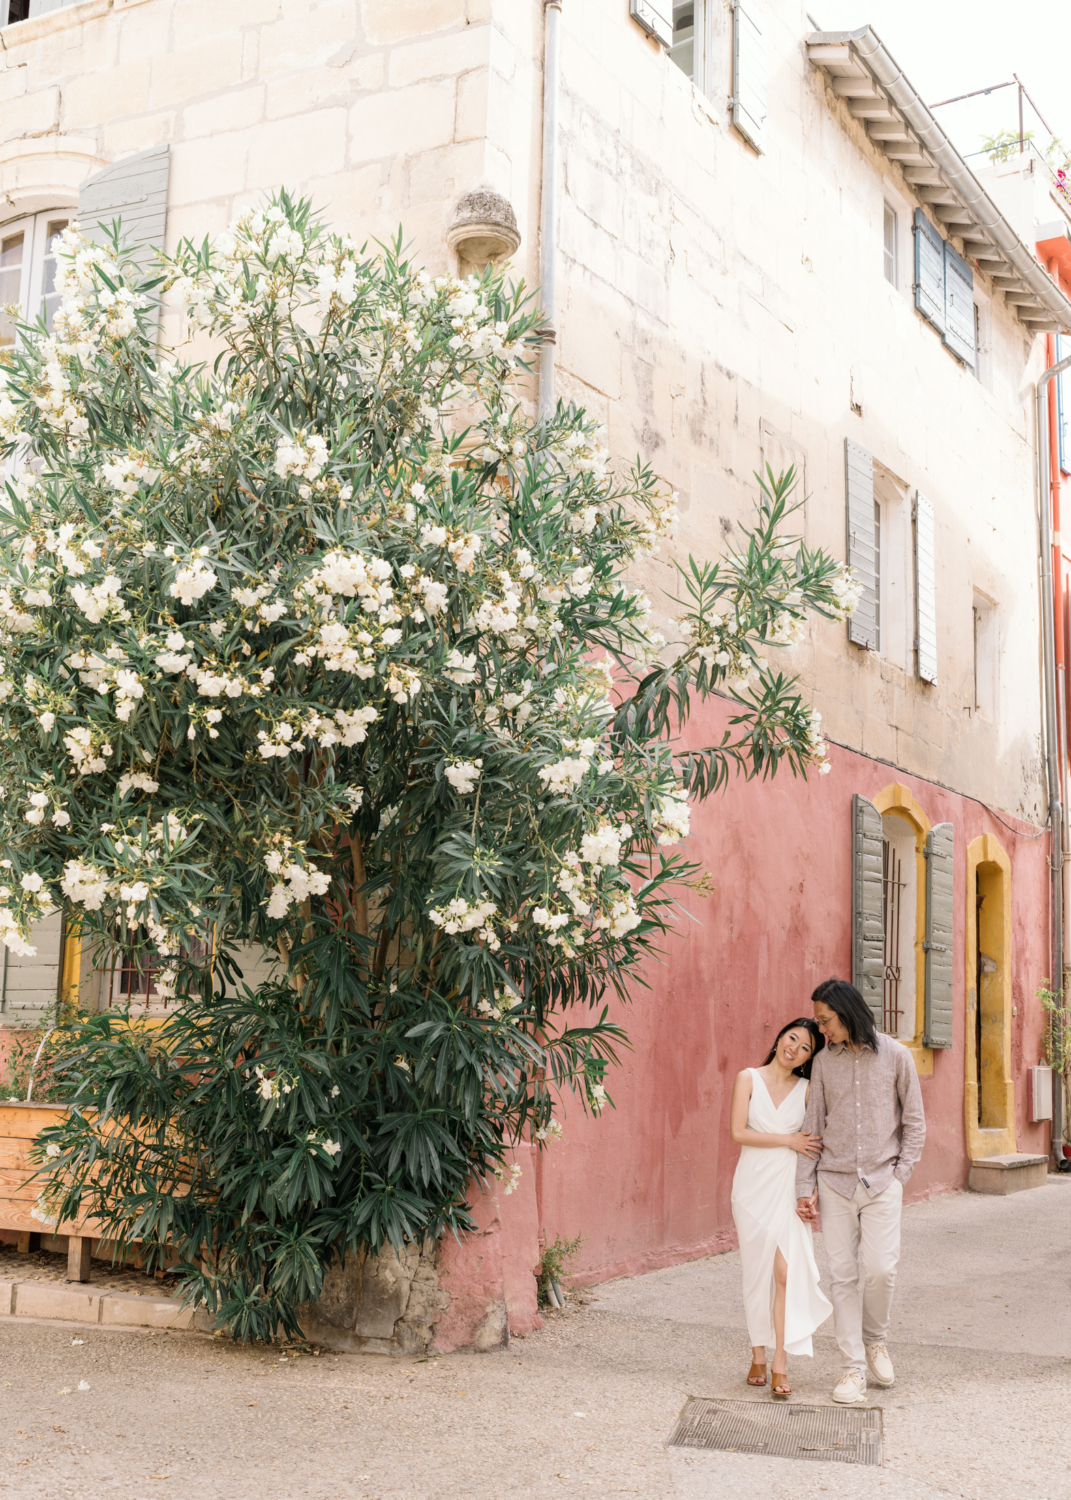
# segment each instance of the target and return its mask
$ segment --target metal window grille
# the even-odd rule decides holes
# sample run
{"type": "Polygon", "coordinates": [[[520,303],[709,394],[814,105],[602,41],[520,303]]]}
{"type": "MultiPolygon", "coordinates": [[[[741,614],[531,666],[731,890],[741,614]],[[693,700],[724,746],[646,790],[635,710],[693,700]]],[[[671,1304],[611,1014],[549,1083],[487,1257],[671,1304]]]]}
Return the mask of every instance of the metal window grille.
{"type": "Polygon", "coordinates": [[[888,1035],[897,1036],[901,1017],[900,996],[901,965],[900,958],[900,927],[903,893],[905,886],[902,876],[902,861],[890,840],[883,839],[883,1029],[888,1035]]]}

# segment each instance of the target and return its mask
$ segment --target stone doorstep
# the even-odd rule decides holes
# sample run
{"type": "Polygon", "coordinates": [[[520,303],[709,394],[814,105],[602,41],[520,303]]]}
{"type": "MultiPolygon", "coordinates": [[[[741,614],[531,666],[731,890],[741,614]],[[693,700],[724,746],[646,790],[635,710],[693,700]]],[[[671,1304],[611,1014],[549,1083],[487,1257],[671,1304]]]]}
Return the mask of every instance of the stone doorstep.
{"type": "Polygon", "coordinates": [[[971,1191],[1000,1195],[1004,1195],[1046,1185],[1048,1178],[1048,1157],[1021,1153],[1012,1153],[971,1161],[968,1184],[971,1191]]]}
{"type": "Polygon", "coordinates": [[[177,1299],[146,1297],[112,1291],[90,1284],[72,1283],[67,1285],[19,1279],[0,1280],[0,1317],[26,1318],[95,1324],[113,1327],[142,1327],[211,1332],[211,1321],[203,1310],[183,1306],[177,1299]]]}

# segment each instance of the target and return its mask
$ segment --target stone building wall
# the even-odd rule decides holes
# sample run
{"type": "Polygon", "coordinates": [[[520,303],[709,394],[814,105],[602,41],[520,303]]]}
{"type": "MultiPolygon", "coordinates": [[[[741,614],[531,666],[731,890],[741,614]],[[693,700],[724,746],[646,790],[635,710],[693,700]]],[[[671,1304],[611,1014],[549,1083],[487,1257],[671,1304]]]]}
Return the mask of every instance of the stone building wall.
{"type": "MultiPolygon", "coordinates": [[[[866,447],[907,506],[919,489],[936,509],[938,683],[917,679],[908,618],[893,649],[874,654],[848,644],[844,627],[817,622],[788,660],[837,745],[833,776],[819,786],[739,789],[696,813],[694,851],[724,883],[709,904],[693,902],[677,959],[622,1018],[637,1044],[614,1083],[617,1111],[595,1123],[566,1108],[566,1143],[527,1168],[521,1192],[464,1252],[440,1247],[433,1295],[425,1258],[368,1274],[354,1264],[318,1313],[351,1339],[462,1338],[535,1314],[532,1274],[540,1233],[586,1234],[582,1272],[594,1276],[668,1261],[728,1243],[726,1112],[734,1070],[761,1057],[771,1023],[800,1011],[814,981],[850,965],[850,795],[903,781],[925,808],[956,823],[956,836],[1002,839],[1011,851],[1015,913],[1013,1058],[1019,1143],[1035,1149],[1042,1130],[1025,1120],[1022,1069],[1038,1059],[1041,1019],[1032,993],[1047,969],[1035,481],[1030,391],[1044,356],[996,289],[976,272],[985,346],[977,376],[953,358],[912,307],[910,217],[919,199],[805,55],[805,0],[760,0],[768,22],[770,115],[761,156],[731,126],[731,0],[696,0],[710,39],[704,93],[629,18],[627,0],[562,0],[557,387],[602,420],[617,462],[639,452],[680,496],[682,526],[674,551],[709,556],[742,539],[761,465],[800,467],[806,541],[845,556],[844,439],[866,447]],[[997,606],[999,668],[992,711],[975,709],[974,597],[997,606]],[[899,214],[901,270],[896,288],[883,279],[883,205],[899,214]],[[434,1323],[432,1303],[451,1279],[454,1290],[434,1323]]],[[[239,209],[280,184],[307,195],[359,238],[386,238],[402,225],[417,258],[437,272],[453,264],[445,236],[458,198],[483,187],[511,203],[522,241],[512,263],[531,288],[539,279],[543,4],[537,0],[85,0],[0,34],[0,217],[76,203],[79,183],[102,165],[164,143],[170,148],[166,245],[220,230],[239,209]]],[[[928,1061],[935,1132],[917,1187],[930,1192],[965,1182],[964,1081],[968,986],[957,948],[956,1047],[928,1061]]],[[[664,615],[673,576],[669,550],[636,571],[664,615]]],[[[956,867],[961,918],[971,898],[956,867]]],[[[695,729],[725,727],[716,708],[695,729]]],[[[1016,196],[1023,234],[1031,217],[1016,196]]]]}

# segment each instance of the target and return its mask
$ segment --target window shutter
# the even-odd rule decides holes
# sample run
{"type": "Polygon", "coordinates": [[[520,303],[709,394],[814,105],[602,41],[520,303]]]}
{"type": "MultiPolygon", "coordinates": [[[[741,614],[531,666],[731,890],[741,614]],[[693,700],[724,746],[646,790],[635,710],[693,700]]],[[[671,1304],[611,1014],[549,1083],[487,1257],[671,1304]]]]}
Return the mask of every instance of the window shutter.
{"type": "Polygon", "coordinates": [[[921,679],[934,685],[937,681],[936,590],[935,565],[935,522],[933,506],[920,492],[916,492],[915,511],[915,562],[917,675],[921,679]]]}
{"type": "Polygon", "coordinates": [[[165,236],[170,159],[169,146],[165,144],[122,159],[94,174],[83,182],[79,193],[78,220],[81,231],[87,238],[101,240],[100,230],[109,230],[114,220],[121,219],[123,237],[142,272],[147,273],[153,268],[153,250],[163,250],[165,236]]]}
{"type": "Polygon", "coordinates": [[[863,588],[858,606],[848,621],[849,640],[858,645],[876,650],[878,646],[878,620],[877,616],[878,582],[874,511],[873,462],[871,454],[850,439],[845,439],[846,472],[847,544],[847,561],[863,588]]]}
{"type": "Polygon", "coordinates": [[[62,918],[60,912],[55,912],[33,927],[30,940],[37,950],[34,956],[23,956],[6,949],[4,955],[2,1019],[6,1025],[33,1025],[58,998],[60,977],[62,938],[62,918]]]}
{"type": "Polygon", "coordinates": [[[942,823],[934,826],[927,836],[925,974],[925,1010],[923,1044],[932,1048],[950,1048],[953,1044],[953,966],[954,832],[952,823],[942,823]]]}
{"type": "Polygon", "coordinates": [[[765,124],[767,109],[767,41],[764,21],[753,0],[734,0],[733,7],[734,18],[732,123],[760,153],[764,151],[765,124]]]}
{"type": "MultiPolygon", "coordinates": [[[[1065,474],[1071,473],[1071,434],[1068,429],[1071,418],[1071,409],[1068,398],[1068,372],[1064,371],[1056,377],[1058,420],[1057,424],[1059,464],[1061,471],[1065,474]]],[[[1071,340],[1066,335],[1055,334],[1056,361],[1058,362],[1071,353],[1071,340]]]]}
{"type": "Polygon", "coordinates": [[[649,34],[654,37],[667,48],[671,45],[673,33],[672,8],[672,0],[630,0],[630,15],[649,34]]]}
{"type": "Polygon", "coordinates": [[[883,835],[881,815],[867,799],[856,793],[853,798],[853,886],[852,981],[870,1007],[878,1030],[883,1029],[884,1013],[884,912],[883,889],[883,835]]]}
{"type": "Polygon", "coordinates": [[[920,314],[944,335],[946,313],[944,240],[920,209],[915,209],[913,227],[915,242],[915,305],[920,314]]]}
{"type": "Polygon", "coordinates": [[[975,317],[973,287],[973,274],[969,266],[954,250],[946,240],[944,246],[945,320],[944,343],[956,356],[973,369],[976,361],[975,317]]]}

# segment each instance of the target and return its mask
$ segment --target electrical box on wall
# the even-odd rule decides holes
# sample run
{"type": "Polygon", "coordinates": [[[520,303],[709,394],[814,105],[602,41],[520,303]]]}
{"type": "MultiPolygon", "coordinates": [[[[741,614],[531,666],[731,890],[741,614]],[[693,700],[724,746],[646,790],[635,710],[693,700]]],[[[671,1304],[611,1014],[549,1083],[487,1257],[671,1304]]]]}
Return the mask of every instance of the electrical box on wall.
{"type": "Polygon", "coordinates": [[[1052,1070],[1049,1066],[1040,1065],[1029,1068],[1030,1084],[1030,1122],[1051,1121],[1053,1116],[1053,1089],[1052,1070]]]}

